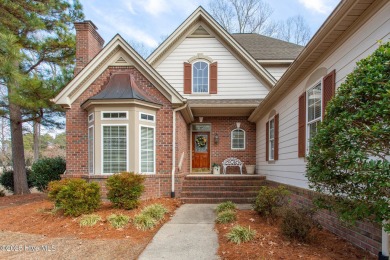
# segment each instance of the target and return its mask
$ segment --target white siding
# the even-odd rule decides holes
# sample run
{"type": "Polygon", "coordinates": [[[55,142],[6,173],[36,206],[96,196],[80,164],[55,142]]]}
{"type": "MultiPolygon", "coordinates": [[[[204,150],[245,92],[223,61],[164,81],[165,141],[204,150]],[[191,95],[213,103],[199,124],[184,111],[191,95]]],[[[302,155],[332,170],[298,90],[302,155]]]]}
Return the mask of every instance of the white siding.
{"type": "MultiPolygon", "coordinates": [[[[306,77],[293,89],[276,103],[273,108],[279,115],[279,160],[272,163],[265,162],[265,126],[269,116],[270,111],[267,111],[257,123],[256,152],[256,169],[259,174],[266,175],[267,179],[304,188],[309,188],[305,174],[306,163],[303,158],[298,158],[298,101],[299,95],[305,91],[306,83],[310,75],[306,75],[306,77]]],[[[336,70],[336,88],[344,81],[347,74],[351,73],[357,61],[368,56],[378,47],[377,41],[382,40],[387,43],[390,39],[390,4],[387,4],[384,8],[368,21],[334,52],[329,54],[317,68],[324,67],[329,71],[336,70]]]]}
{"type": "Polygon", "coordinates": [[[215,38],[186,38],[176,49],[158,65],[156,69],[183,97],[191,99],[243,99],[248,98],[252,99],[257,98],[257,99],[264,98],[268,92],[267,87],[254,76],[215,38]],[[218,62],[218,94],[213,95],[197,94],[185,95],[183,92],[183,62],[187,62],[192,57],[197,55],[199,52],[211,58],[214,62],[218,62]]]}
{"type": "Polygon", "coordinates": [[[277,80],[279,80],[284,73],[288,68],[289,65],[284,66],[264,65],[263,67],[277,80]]]}

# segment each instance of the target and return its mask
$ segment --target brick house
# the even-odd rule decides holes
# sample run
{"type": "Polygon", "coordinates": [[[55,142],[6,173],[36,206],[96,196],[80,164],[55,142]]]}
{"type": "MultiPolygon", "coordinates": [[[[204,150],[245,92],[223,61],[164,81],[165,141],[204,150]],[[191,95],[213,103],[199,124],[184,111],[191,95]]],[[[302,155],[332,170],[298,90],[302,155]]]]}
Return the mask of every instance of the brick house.
{"type": "MultiPolygon", "coordinates": [[[[376,49],[377,40],[389,41],[390,5],[386,0],[342,0],[308,44],[304,47],[256,34],[229,34],[200,6],[145,60],[118,34],[105,47],[95,25],[90,20],[75,24],[77,44],[75,77],[58,95],[54,101],[66,108],[67,160],[66,177],[79,177],[100,182],[104,189],[104,181],[111,174],[122,171],[132,171],[146,175],[146,197],[162,197],[173,196],[186,198],[188,202],[215,202],[216,192],[209,189],[218,190],[220,195],[229,196],[240,202],[242,193],[253,186],[284,184],[294,193],[294,203],[309,204],[313,194],[309,189],[305,173],[305,156],[307,152],[311,131],[321,119],[326,103],[332,96],[359,59],[366,57],[376,49]],[[247,175],[237,176],[237,167],[228,168],[227,176],[214,176],[210,174],[213,163],[219,164],[228,157],[237,157],[247,165],[256,165],[256,175],[247,175]],[[306,101],[314,98],[318,100],[316,109],[311,111],[306,101]],[[215,182],[207,189],[197,187],[213,178],[215,182]],[[194,199],[194,193],[198,194],[199,198],[194,199]]],[[[327,228],[353,243],[374,253],[379,251],[388,252],[388,238],[377,225],[360,223],[354,228],[347,228],[337,221],[334,215],[323,211],[320,221],[327,228]]]]}

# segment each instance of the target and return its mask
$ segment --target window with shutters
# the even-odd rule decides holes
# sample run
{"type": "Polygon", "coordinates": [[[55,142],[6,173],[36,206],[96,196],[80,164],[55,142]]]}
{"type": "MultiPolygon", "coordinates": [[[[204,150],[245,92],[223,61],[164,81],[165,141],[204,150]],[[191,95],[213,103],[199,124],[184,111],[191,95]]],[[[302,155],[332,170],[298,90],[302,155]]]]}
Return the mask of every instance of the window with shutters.
{"type": "Polygon", "coordinates": [[[245,148],[245,131],[242,129],[238,128],[231,131],[231,149],[234,150],[244,150],[245,148]]]}
{"type": "Polygon", "coordinates": [[[209,64],[206,62],[202,61],[198,61],[192,64],[192,92],[195,93],[209,93],[209,64]]]}
{"type": "Polygon", "coordinates": [[[317,128],[322,119],[322,85],[320,81],[315,85],[306,91],[306,109],[307,107],[306,116],[307,120],[306,124],[306,154],[309,152],[311,144],[311,140],[317,132],[317,128]]]}

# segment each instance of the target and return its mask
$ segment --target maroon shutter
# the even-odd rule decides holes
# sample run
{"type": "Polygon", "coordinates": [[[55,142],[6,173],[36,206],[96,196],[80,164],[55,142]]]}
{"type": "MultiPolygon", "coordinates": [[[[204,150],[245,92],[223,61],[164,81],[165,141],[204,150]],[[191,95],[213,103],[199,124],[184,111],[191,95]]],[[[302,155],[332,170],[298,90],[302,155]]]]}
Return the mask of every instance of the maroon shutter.
{"type": "Polygon", "coordinates": [[[189,63],[184,62],[184,94],[191,94],[192,92],[192,65],[189,63]]]}
{"type": "Polygon", "coordinates": [[[279,138],[279,114],[276,114],[274,118],[274,160],[278,160],[278,156],[279,138]]]}
{"type": "Polygon", "coordinates": [[[269,161],[269,122],[267,122],[266,125],[266,161],[269,161]]]}
{"type": "Polygon", "coordinates": [[[323,119],[325,115],[325,111],[327,104],[335,94],[335,70],[334,70],[331,72],[323,78],[323,94],[322,113],[322,117],[323,119]]]}
{"type": "Polygon", "coordinates": [[[306,141],[306,92],[299,97],[299,101],[298,122],[298,157],[305,157],[306,141]]]}
{"type": "Polygon", "coordinates": [[[210,64],[210,77],[209,81],[210,89],[209,93],[212,94],[217,94],[217,62],[213,62],[215,63],[210,64]]]}

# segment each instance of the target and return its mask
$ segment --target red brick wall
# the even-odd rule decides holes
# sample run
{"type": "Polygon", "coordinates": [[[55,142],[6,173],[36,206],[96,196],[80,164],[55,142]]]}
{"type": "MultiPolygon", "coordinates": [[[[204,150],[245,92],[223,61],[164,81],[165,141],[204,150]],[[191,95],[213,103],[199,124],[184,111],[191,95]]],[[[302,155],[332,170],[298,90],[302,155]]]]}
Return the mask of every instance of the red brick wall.
{"type": "MultiPolygon", "coordinates": [[[[334,213],[324,210],[322,210],[317,212],[317,218],[320,224],[326,229],[355,245],[376,255],[381,251],[381,227],[375,224],[362,222],[358,222],[353,226],[348,226],[339,221],[337,217],[334,213]]],[[[292,192],[291,201],[292,204],[298,206],[311,206],[313,205],[312,201],[316,194],[315,192],[309,190],[287,185],[267,180],[266,185],[272,186],[283,185],[292,192]]]]}
{"type": "Polygon", "coordinates": [[[181,113],[177,111],[176,120],[176,165],[179,166],[180,160],[183,153],[184,153],[184,156],[182,164],[181,170],[177,170],[177,172],[188,174],[190,171],[190,166],[189,162],[190,158],[190,125],[187,124],[184,119],[181,113]]]}
{"type": "Polygon", "coordinates": [[[76,66],[74,74],[77,75],[95,56],[99,53],[103,46],[104,42],[103,38],[97,33],[97,29],[90,21],[84,21],[86,22],[75,23],[76,35],[76,66]]]}
{"type": "MultiPolygon", "coordinates": [[[[172,162],[172,115],[173,111],[171,103],[137,70],[132,67],[110,67],[99,76],[79,97],[72,105],[70,109],[66,113],[66,122],[67,156],[66,154],[67,166],[66,177],[76,176],[77,177],[83,176],[88,177],[88,145],[87,143],[88,133],[87,112],[81,108],[81,104],[91,97],[97,94],[108,81],[111,73],[118,72],[122,72],[129,73],[133,75],[138,86],[142,93],[152,101],[159,104],[162,104],[162,108],[157,111],[156,116],[156,171],[158,175],[161,174],[170,175],[172,162]]],[[[152,176],[146,181],[146,186],[151,189],[146,191],[146,194],[150,194],[152,197],[162,196],[168,196],[170,193],[170,179],[165,178],[157,193],[157,188],[151,188],[154,186],[148,183],[154,183],[156,178],[152,176]],[[165,183],[169,181],[169,185],[165,183]]]]}
{"type": "MultiPolygon", "coordinates": [[[[256,161],[256,124],[249,122],[246,117],[204,117],[203,123],[211,123],[212,132],[210,136],[211,164],[216,163],[221,164],[223,160],[229,157],[235,157],[239,159],[246,164],[255,165],[256,161]],[[241,122],[240,128],[244,130],[246,134],[246,139],[245,150],[231,150],[231,131],[237,128],[236,122],[241,122]],[[214,144],[214,137],[217,132],[220,140],[218,144],[214,144]]],[[[239,173],[239,167],[227,167],[227,173],[239,173]]],[[[243,173],[246,173],[245,167],[243,167],[243,173]]]]}

